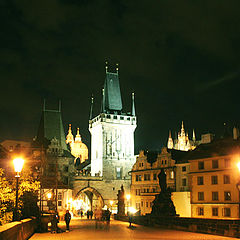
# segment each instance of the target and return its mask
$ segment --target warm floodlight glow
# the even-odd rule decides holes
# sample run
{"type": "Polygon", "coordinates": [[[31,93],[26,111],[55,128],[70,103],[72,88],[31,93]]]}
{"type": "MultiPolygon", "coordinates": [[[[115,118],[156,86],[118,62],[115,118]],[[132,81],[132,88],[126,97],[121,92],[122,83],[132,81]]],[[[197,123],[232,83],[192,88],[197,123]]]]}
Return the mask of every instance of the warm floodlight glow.
{"type": "Polygon", "coordinates": [[[51,193],[48,193],[47,196],[48,199],[51,199],[52,195],[51,193]]]}
{"type": "Polygon", "coordinates": [[[126,197],[127,200],[130,200],[131,197],[130,194],[127,194],[126,197]]]}
{"type": "Polygon", "coordinates": [[[19,175],[19,174],[22,170],[24,162],[25,161],[21,158],[15,158],[13,161],[15,171],[17,174],[18,177],[19,175]]]}
{"type": "Polygon", "coordinates": [[[240,170],[240,162],[238,162],[237,165],[239,172],[240,170]]]}
{"type": "Polygon", "coordinates": [[[133,207],[129,207],[129,212],[132,214],[136,213],[138,211],[133,207]]]}
{"type": "Polygon", "coordinates": [[[113,205],[113,201],[111,199],[110,201],[110,205],[112,206],[113,205]]]}

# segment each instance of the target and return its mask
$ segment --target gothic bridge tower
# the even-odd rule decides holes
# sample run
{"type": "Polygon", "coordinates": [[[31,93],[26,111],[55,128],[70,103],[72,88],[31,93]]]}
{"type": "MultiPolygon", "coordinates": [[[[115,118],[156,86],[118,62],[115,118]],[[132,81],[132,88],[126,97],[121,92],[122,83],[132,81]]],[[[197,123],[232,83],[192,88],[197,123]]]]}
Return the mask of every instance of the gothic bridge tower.
{"type": "Polygon", "coordinates": [[[106,180],[119,180],[130,179],[129,172],[135,162],[134,153],[134,132],[136,128],[136,121],[134,101],[134,94],[132,94],[132,109],[131,113],[127,113],[123,112],[122,100],[119,80],[118,67],[115,72],[109,72],[106,65],[106,76],[103,90],[102,91],[102,107],[99,115],[93,118],[90,112],[89,129],[91,136],[91,176],[101,176],[106,180]]]}

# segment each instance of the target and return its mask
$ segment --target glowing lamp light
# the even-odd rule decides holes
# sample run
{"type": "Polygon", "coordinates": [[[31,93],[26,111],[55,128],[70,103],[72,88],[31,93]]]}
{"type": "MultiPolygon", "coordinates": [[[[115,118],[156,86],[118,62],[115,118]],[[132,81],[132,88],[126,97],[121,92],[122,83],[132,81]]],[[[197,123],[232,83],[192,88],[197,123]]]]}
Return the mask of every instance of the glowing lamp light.
{"type": "Polygon", "coordinates": [[[111,199],[110,201],[110,205],[112,206],[113,205],[113,201],[111,199]]]}
{"type": "Polygon", "coordinates": [[[48,193],[47,196],[48,199],[51,199],[52,195],[51,193],[48,193]]]}
{"type": "Polygon", "coordinates": [[[237,165],[238,170],[240,171],[240,162],[238,162],[237,165]]]}
{"type": "Polygon", "coordinates": [[[130,200],[131,197],[130,194],[127,194],[126,197],[127,200],[130,200]]]}
{"type": "Polygon", "coordinates": [[[15,158],[13,161],[14,168],[16,173],[17,173],[17,176],[19,176],[19,174],[22,170],[24,162],[25,161],[21,158],[15,158]]]}
{"type": "Polygon", "coordinates": [[[132,214],[134,214],[138,211],[133,207],[129,207],[129,212],[132,214]]]}

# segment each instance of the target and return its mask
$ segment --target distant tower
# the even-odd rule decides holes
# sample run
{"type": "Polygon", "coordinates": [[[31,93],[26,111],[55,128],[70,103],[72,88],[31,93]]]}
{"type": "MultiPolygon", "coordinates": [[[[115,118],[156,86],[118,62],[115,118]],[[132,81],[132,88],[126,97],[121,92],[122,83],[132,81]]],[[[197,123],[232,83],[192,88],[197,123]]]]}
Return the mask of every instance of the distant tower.
{"type": "Polygon", "coordinates": [[[194,139],[190,140],[187,132],[186,134],[185,131],[183,121],[182,122],[181,126],[181,130],[182,131],[178,132],[177,138],[173,140],[171,137],[171,133],[169,133],[168,144],[168,148],[172,148],[177,150],[186,151],[192,150],[195,149],[198,144],[199,144],[198,141],[196,141],[195,131],[193,129],[193,138],[194,139]]]}
{"type": "Polygon", "coordinates": [[[169,131],[169,136],[168,141],[167,148],[172,149],[173,149],[173,140],[171,136],[171,131],[169,131]]]}
{"type": "Polygon", "coordinates": [[[75,159],[78,158],[80,159],[80,163],[81,163],[88,159],[88,150],[87,146],[83,143],[79,132],[79,128],[77,128],[77,133],[75,137],[75,141],[74,139],[71,128],[71,124],[69,124],[69,128],[67,137],[66,138],[66,143],[70,145],[71,153],[75,158],[75,159]]]}
{"type": "Polygon", "coordinates": [[[119,179],[129,179],[129,172],[135,162],[134,153],[134,133],[136,126],[136,121],[134,101],[134,95],[132,95],[132,112],[130,115],[122,112],[122,100],[119,82],[118,67],[116,72],[109,72],[106,65],[106,77],[102,94],[102,105],[100,114],[94,118],[89,120],[89,130],[91,134],[91,176],[103,176],[104,179],[114,180],[119,179]]]}

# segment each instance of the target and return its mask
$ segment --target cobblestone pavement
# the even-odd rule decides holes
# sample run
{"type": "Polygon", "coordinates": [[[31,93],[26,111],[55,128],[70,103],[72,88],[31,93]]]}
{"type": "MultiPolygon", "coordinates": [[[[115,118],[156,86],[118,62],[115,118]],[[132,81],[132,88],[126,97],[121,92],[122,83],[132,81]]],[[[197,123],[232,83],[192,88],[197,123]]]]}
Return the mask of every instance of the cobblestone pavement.
{"type": "MultiPolygon", "coordinates": [[[[112,220],[109,229],[105,229],[106,225],[99,229],[95,229],[95,224],[94,220],[80,219],[73,219],[70,224],[70,232],[66,232],[54,234],[48,233],[36,233],[29,239],[34,240],[43,240],[47,239],[56,240],[77,240],[81,239],[92,240],[98,239],[107,240],[113,239],[116,240],[134,239],[149,240],[155,239],[160,240],[179,240],[177,239],[186,240],[233,240],[238,238],[225,237],[214,235],[195,233],[181,231],[160,229],[156,228],[140,226],[141,225],[135,225],[131,228],[128,227],[128,223],[112,220]]],[[[64,222],[60,222],[59,225],[60,228],[65,231],[65,227],[64,222]]]]}

